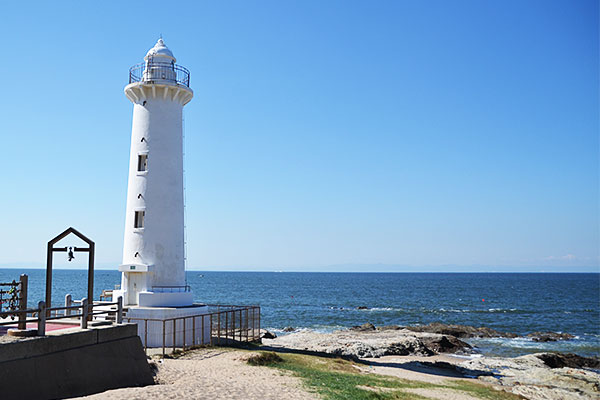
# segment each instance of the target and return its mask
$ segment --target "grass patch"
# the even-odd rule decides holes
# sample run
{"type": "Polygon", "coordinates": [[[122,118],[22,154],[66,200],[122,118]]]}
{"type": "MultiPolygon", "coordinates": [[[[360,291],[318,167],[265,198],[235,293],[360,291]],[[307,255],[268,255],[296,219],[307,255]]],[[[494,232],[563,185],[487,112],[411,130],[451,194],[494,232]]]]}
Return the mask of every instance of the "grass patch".
{"type": "Polygon", "coordinates": [[[445,384],[433,384],[362,372],[357,369],[354,363],[343,359],[294,354],[278,354],[271,352],[263,352],[258,355],[251,357],[247,362],[253,365],[264,365],[282,370],[288,371],[301,378],[309,390],[317,393],[328,400],[356,399],[377,400],[418,399],[427,399],[417,394],[403,391],[407,389],[423,388],[428,389],[448,389],[463,392],[480,399],[490,399],[511,400],[522,399],[522,397],[501,391],[495,390],[491,387],[475,383],[460,381],[449,381],[445,384]],[[249,362],[252,358],[256,358],[261,364],[249,362]]]}
{"type": "Polygon", "coordinates": [[[248,358],[247,363],[251,365],[258,366],[270,366],[277,363],[283,362],[283,360],[277,353],[273,352],[261,352],[260,354],[254,355],[248,358]]]}
{"type": "Polygon", "coordinates": [[[153,357],[169,359],[176,359],[181,357],[187,354],[191,351],[201,349],[209,348],[211,346],[205,345],[194,345],[192,346],[187,346],[185,350],[179,349],[179,348],[174,350],[170,353],[167,353],[163,356],[162,354],[153,356],[153,357]]]}

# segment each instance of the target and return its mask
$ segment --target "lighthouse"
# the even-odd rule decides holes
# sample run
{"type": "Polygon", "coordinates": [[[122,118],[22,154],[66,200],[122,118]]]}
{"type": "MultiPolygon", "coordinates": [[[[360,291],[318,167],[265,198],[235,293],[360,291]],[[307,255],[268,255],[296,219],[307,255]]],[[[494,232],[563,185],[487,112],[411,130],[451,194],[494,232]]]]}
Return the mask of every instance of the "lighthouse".
{"type": "Polygon", "coordinates": [[[123,259],[119,269],[122,273],[120,290],[113,291],[114,299],[121,295],[124,305],[131,307],[148,308],[156,307],[161,308],[192,306],[194,297],[186,284],[185,271],[183,159],[183,107],[193,98],[193,90],[189,87],[190,75],[187,69],[177,64],[174,55],[161,38],[147,53],[142,63],[132,67],[129,72],[129,83],[124,90],[126,96],[133,104],[133,113],[123,253],[123,259]]]}

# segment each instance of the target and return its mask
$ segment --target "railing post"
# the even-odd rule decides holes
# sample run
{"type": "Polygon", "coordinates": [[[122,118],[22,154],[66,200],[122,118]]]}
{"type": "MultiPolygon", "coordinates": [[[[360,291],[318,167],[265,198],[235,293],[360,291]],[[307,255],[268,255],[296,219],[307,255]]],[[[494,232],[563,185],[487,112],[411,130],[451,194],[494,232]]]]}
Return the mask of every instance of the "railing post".
{"type": "Polygon", "coordinates": [[[27,308],[28,276],[25,274],[20,274],[20,291],[19,310],[23,311],[23,312],[19,313],[19,318],[18,329],[22,329],[22,330],[26,329],[26,325],[27,315],[25,311],[27,308]]]}
{"type": "Polygon", "coordinates": [[[172,342],[173,349],[173,353],[176,349],[176,319],[173,319],[173,327],[172,338],[173,344],[172,342]]]}
{"type": "Polygon", "coordinates": [[[242,340],[242,333],[243,323],[242,310],[240,310],[239,313],[239,335],[240,343],[242,340]]]}
{"type": "Polygon", "coordinates": [[[183,327],[182,346],[182,350],[185,351],[186,337],[186,317],[183,317],[183,327]]]}
{"type": "MultiPolygon", "coordinates": [[[[72,298],[71,294],[67,294],[66,296],[65,294],[65,307],[71,307],[72,305],[72,298]]],[[[71,315],[71,311],[70,309],[66,309],[65,312],[66,316],[70,316],[71,315]]]]}
{"type": "Polygon", "coordinates": [[[117,324],[122,324],[123,322],[123,300],[122,296],[119,296],[117,299],[117,313],[116,320],[117,324]]]}
{"type": "Polygon", "coordinates": [[[196,337],[195,333],[196,333],[195,327],[196,325],[196,321],[197,317],[195,315],[192,319],[192,346],[194,347],[196,344],[196,337]]]}
{"type": "Polygon", "coordinates": [[[232,331],[232,338],[234,342],[236,338],[235,339],[236,322],[236,318],[235,311],[232,311],[232,331]]]}
{"type": "Polygon", "coordinates": [[[38,304],[38,333],[37,331],[38,336],[45,336],[46,313],[46,305],[44,301],[40,301],[38,304]]]}
{"type": "Polygon", "coordinates": [[[226,346],[229,342],[229,311],[225,311],[225,319],[226,317],[225,324],[225,338],[226,346]]]}
{"type": "Polygon", "coordinates": [[[83,329],[87,329],[88,317],[89,315],[88,300],[89,299],[85,298],[81,301],[82,303],[82,307],[81,328],[83,329]]]}
{"type": "Polygon", "coordinates": [[[217,315],[217,345],[219,345],[221,344],[220,335],[221,334],[220,317],[221,316],[220,311],[217,315]]]}

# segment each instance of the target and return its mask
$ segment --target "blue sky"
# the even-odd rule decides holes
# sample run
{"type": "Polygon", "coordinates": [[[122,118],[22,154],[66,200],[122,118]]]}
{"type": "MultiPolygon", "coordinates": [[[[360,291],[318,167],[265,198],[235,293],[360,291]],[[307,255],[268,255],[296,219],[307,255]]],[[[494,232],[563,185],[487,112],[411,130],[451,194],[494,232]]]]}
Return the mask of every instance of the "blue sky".
{"type": "Polygon", "coordinates": [[[96,240],[98,266],[114,269],[121,261],[132,106],[123,94],[129,67],[139,62],[161,33],[181,65],[189,68],[195,97],[185,110],[187,227],[188,268],[192,269],[399,270],[442,269],[599,271],[599,106],[598,3],[594,1],[279,1],[175,2],[166,7],[164,2],[3,2],[1,75],[4,95],[0,97],[0,181],[0,266],[43,266],[47,241],[70,225],[96,240]]]}

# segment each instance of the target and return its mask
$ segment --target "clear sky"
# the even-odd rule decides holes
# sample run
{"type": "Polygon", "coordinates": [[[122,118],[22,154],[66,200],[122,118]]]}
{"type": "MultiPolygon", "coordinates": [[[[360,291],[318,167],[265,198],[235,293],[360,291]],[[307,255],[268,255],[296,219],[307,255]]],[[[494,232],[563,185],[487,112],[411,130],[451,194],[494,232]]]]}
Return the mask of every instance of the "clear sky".
{"type": "Polygon", "coordinates": [[[0,266],[43,266],[47,241],[67,227],[73,226],[97,242],[97,264],[104,268],[116,268],[121,259],[125,211],[132,105],[123,94],[129,67],[139,62],[161,34],[180,64],[189,69],[195,97],[185,110],[187,229],[188,269],[420,270],[421,266],[446,270],[528,270],[599,271],[599,16],[597,0],[435,1],[306,1],[130,2],[3,2],[0,115],[0,266]]]}

